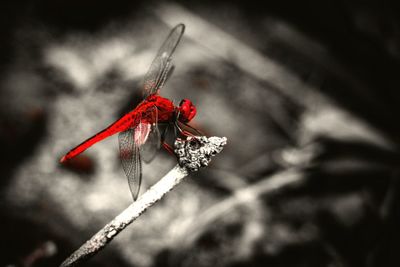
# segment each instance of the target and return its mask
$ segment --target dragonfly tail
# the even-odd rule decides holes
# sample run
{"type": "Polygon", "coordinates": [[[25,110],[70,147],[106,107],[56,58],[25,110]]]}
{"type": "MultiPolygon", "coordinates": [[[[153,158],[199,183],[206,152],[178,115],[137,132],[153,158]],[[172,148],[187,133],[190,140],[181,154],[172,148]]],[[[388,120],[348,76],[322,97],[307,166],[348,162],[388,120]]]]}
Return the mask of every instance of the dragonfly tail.
{"type": "Polygon", "coordinates": [[[60,161],[58,162],[63,163],[67,160],[66,156],[63,156],[60,160],[60,161]]]}
{"type": "Polygon", "coordinates": [[[102,131],[86,140],[74,148],[72,149],[60,159],[60,163],[63,163],[77,156],[96,143],[118,132],[110,127],[108,127],[102,131]]]}

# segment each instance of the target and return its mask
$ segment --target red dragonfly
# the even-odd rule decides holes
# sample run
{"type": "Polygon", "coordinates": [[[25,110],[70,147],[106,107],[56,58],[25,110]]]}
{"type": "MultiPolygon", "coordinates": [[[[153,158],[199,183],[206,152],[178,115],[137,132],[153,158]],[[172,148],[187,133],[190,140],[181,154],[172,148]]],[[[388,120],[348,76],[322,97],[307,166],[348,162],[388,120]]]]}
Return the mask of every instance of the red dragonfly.
{"type": "Polygon", "coordinates": [[[183,127],[193,128],[186,124],[191,121],[196,114],[196,108],[190,100],[184,99],[181,101],[179,106],[175,106],[172,101],[159,95],[159,91],[164,85],[166,81],[173,71],[173,66],[171,63],[171,57],[180,41],[185,29],[184,24],[177,24],[172,30],[160,48],[147,73],[144,79],[143,90],[143,101],[140,103],[131,111],[106,128],[74,148],[61,158],[60,162],[64,162],[76,156],[98,142],[119,132],[119,142],[120,156],[123,168],[128,180],[129,185],[134,201],[138,197],[142,175],[142,168],[141,157],[146,163],[151,161],[162,144],[165,149],[172,153],[172,149],[165,141],[165,134],[167,129],[172,126],[176,134],[177,130],[184,135],[188,135],[187,131],[182,130],[183,127]],[[165,131],[161,135],[158,124],[167,124],[165,131]]]}

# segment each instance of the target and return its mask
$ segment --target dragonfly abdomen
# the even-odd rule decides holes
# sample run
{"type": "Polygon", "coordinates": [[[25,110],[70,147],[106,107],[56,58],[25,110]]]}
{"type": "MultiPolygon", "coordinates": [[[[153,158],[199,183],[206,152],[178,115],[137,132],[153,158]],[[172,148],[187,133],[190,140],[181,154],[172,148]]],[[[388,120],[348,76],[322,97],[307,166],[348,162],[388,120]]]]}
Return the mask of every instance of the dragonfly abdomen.
{"type": "Polygon", "coordinates": [[[103,130],[91,137],[86,140],[74,148],[69,151],[59,162],[63,162],[72,158],[78,155],[96,143],[119,132],[124,131],[132,127],[134,123],[137,118],[138,113],[133,114],[130,112],[103,130]]]}
{"type": "Polygon", "coordinates": [[[154,106],[158,107],[157,108],[157,121],[165,122],[170,120],[172,116],[175,109],[172,101],[157,95],[152,95],[147,99],[140,104],[132,111],[126,114],[121,118],[100,132],[86,140],[68,152],[60,161],[63,162],[74,157],[78,155],[96,143],[104,139],[117,133],[122,132],[135,127],[140,123],[154,123],[154,115],[151,113],[154,112],[154,106]]]}

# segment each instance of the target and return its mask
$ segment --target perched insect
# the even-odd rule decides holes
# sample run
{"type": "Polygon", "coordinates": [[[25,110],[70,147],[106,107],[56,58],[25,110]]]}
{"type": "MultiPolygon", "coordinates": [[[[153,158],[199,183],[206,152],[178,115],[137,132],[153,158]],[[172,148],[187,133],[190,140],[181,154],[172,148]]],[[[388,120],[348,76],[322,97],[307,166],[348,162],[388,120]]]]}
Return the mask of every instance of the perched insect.
{"type": "Polygon", "coordinates": [[[186,124],[193,119],[196,114],[196,108],[190,100],[184,99],[181,101],[179,106],[175,106],[172,101],[159,95],[159,91],[163,86],[173,70],[173,66],[171,63],[171,57],[176,48],[179,43],[185,28],[184,24],[177,24],[172,30],[160,48],[147,73],[144,79],[143,90],[143,101],[137,105],[134,109],[103,130],[69,151],[66,155],[61,158],[60,162],[64,162],[78,155],[94,144],[119,132],[119,142],[120,156],[125,173],[128,179],[129,186],[134,200],[138,197],[142,175],[142,166],[141,157],[146,163],[151,161],[162,144],[165,149],[172,153],[172,149],[165,141],[165,134],[169,127],[173,127],[175,133],[179,133],[183,135],[191,135],[186,131],[182,130],[183,126],[196,130],[186,124]],[[158,124],[167,124],[164,131],[161,135],[158,124]]]}

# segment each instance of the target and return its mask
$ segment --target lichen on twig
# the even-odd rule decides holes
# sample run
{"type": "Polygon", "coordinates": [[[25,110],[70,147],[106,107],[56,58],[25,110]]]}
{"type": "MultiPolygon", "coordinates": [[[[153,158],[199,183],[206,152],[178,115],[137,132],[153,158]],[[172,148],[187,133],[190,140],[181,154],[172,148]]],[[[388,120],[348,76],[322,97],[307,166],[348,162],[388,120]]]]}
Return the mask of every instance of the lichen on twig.
{"type": "Polygon", "coordinates": [[[86,242],[77,250],[68,257],[60,266],[65,267],[75,266],[94,255],[103,248],[118,234],[150,207],[154,204],[177,185],[191,172],[197,171],[201,167],[206,167],[211,160],[211,157],[221,152],[227,140],[227,138],[198,136],[200,137],[189,137],[185,140],[177,139],[175,142],[175,153],[178,159],[178,164],[154,185],[116,217],[86,242]]]}

